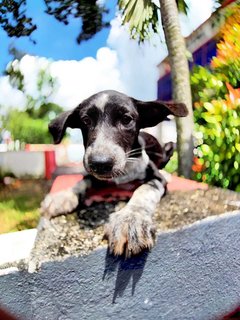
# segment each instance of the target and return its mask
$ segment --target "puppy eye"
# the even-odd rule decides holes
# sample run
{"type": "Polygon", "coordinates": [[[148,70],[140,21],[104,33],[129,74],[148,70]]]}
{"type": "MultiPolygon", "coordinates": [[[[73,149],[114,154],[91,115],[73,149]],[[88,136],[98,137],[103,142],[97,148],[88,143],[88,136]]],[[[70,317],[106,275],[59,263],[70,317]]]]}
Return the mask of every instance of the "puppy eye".
{"type": "Polygon", "coordinates": [[[131,116],[127,115],[124,115],[121,120],[121,121],[123,125],[126,125],[131,124],[129,123],[133,120],[131,116]]]}
{"type": "Polygon", "coordinates": [[[87,116],[86,116],[82,118],[82,121],[84,125],[89,126],[90,126],[92,122],[90,118],[87,116]]]}

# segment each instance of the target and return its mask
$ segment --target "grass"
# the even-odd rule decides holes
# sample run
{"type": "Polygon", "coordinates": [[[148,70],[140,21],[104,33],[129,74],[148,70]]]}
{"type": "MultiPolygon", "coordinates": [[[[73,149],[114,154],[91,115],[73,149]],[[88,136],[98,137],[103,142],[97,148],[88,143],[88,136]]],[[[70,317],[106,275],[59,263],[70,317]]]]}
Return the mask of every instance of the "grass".
{"type": "Polygon", "coordinates": [[[44,197],[48,190],[48,185],[46,181],[42,180],[13,180],[11,184],[8,185],[0,184],[0,234],[10,232],[33,228],[36,227],[39,219],[39,209],[40,203],[44,197]]]}

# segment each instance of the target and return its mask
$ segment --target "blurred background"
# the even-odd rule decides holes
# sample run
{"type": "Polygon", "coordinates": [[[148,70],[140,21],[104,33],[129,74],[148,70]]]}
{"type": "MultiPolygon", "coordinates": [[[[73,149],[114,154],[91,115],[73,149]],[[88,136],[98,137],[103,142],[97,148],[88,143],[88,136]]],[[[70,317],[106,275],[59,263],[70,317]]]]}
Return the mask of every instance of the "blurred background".
{"type": "MultiPolygon", "coordinates": [[[[81,170],[83,151],[82,139],[80,130],[70,130],[61,145],[54,146],[48,131],[48,123],[61,112],[75,107],[84,99],[101,90],[114,89],[143,100],[172,100],[171,72],[166,44],[160,21],[157,31],[143,41],[129,33],[129,24],[125,23],[122,7],[132,1],[87,1],[15,0],[0,2],[1,75],[0,80],[0,233],[15,231],[36,227],[39,217],[38,209],[41,201],[49,189],[54,172],[60,168],[81,170]]],[[[227,0],[223,1],[211,0],[181,0],[177,1],[182,33],[186,41],[193,103],[194,125],[193,134],[194,138],[193,161],[191,179],[240,192],[240,13],[240,2],[227,0]]],[[[162,143],[177,140],[177,132],[175,123],[172,119],[152,130],[162,143]]],[[[166,169],[175,175],[178,167],[176,151],[166,169]]],[[[148,15],[150,23],[155,16],[148,15]]],[[[158,6],[158,0],[151,5],[158,6]]]]}

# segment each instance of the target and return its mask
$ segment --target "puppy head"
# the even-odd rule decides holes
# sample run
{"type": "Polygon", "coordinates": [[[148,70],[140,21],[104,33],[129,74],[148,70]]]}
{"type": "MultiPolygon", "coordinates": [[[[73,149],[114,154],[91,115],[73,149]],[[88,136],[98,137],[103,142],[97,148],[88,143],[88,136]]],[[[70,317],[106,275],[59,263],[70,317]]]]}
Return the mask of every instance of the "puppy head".
{"type": "Polygon", "coordinates": [[[129,97],[121,93],[114,91],[103,91],[92,96],[82,102],[79,106],[72,110],[65,112],[60,115],[50,123],[49,128],[55,143],[60,143],[67,127],[74,128],[78,128],[82,130],[83,138],[85,147],[84,164],[86,170],[99,179],[110,179],[123,174],[126,165],[128,152],[132,149],[134,145],[138,145],[137,141],[139,130],[142,128],[154,126],[165,119],[170,114],[180,117],[187,116],[187,111],[186,106],[181,103],[168,103],[157,101],[144,102],[129,97]]]}

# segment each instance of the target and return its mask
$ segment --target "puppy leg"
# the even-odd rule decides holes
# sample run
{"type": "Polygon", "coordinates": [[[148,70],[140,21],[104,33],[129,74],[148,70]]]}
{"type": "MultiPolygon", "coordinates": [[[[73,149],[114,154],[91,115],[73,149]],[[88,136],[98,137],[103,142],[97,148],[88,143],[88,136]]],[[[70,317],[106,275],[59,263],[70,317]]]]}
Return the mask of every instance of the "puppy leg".
{"type": "Polygon", "coordinates": [[[48,194],[45,198],[41,203],[40,211],[41,215],[49,219],[51,219],[51,218],[62,214],[66,214],[71,212],[78,207],[79,203],[81,200],[85,195],[86,190],[90,185],[90,181],[86,179],[79,182],[72,188],[62,191],[51,194],[48,194]]]}
{"type": "Polygon", "coordinates": [[[153,247],[155,240],[155,228],[153,224],[152,217],[155,211],[157,205],[165,192],[165,184],[158,179],[154,179],[137,188],[132,196],[132,197],[125,207],[116,213],[111,214],[109,221],[105,228],[105,235],[108,240],[110,252],[114,253],[116,255],[121,255],[125,251],[126,256],[130,256],[133,254],[137,254],[144,249],[149,249],[153,247]]]}

